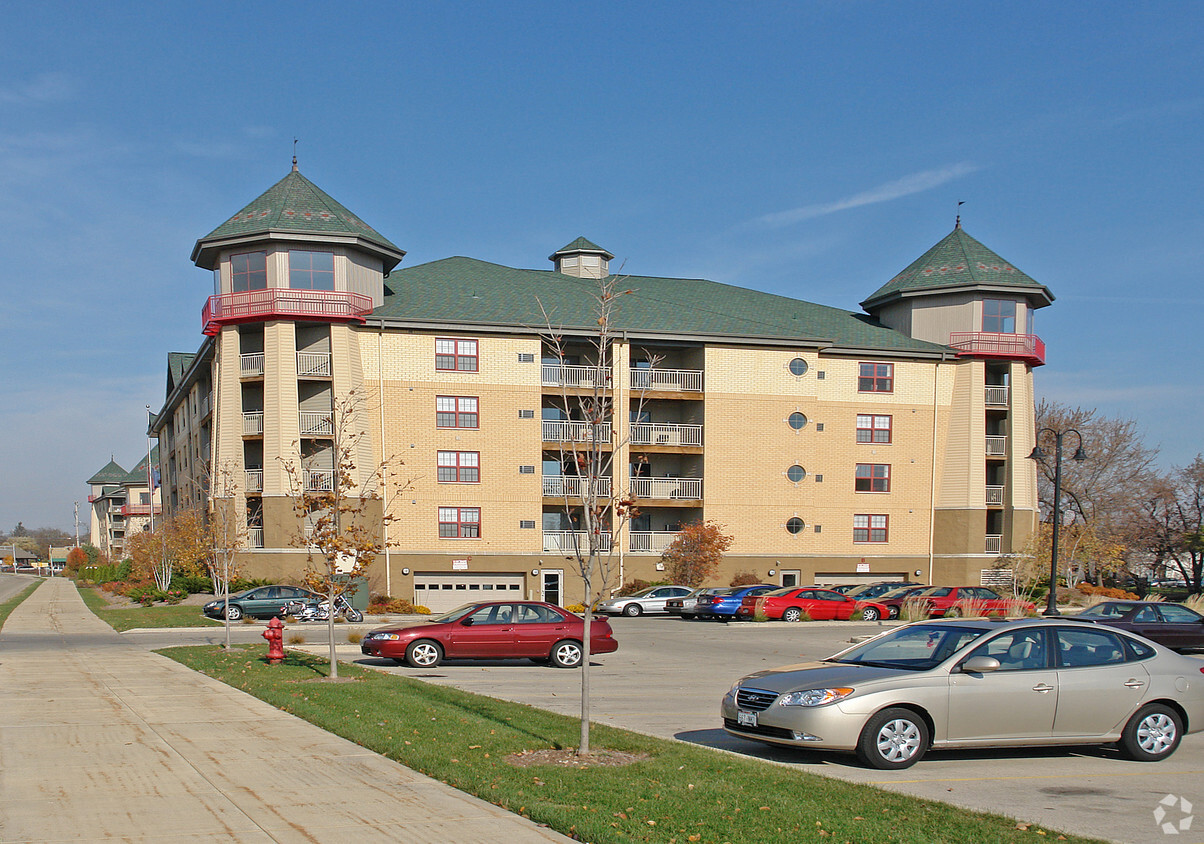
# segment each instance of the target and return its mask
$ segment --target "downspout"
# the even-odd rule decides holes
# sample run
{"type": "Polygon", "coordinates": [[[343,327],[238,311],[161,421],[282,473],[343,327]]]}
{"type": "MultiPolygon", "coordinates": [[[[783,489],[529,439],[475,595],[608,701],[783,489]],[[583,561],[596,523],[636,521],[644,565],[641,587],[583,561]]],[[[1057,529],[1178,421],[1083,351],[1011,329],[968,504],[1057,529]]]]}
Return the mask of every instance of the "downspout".
{"type": "MultiPolygon", "coordinates": [[[[388,492],[388,467],[385,455],[385,422],[383,380],[383,361],[382,354],[383,332],[383,318],[378,325],[377,345],[378,391],[379,416],[382,477],[382,505],[385,511],[389,507],[388,492]]],[[[382,526],[385,551],[386,580],[385,591],[387,595],[392,596],[391,583],[391,559],[388,530],[388,521],[384,520],[382,526]]],[[[388,513],[382,511],[382,517],[388,513]]]]}
{"type": "Polygon", "coordinates": [[[936,465],[938,430],[939,392],[939,383],[938,378],[940,365],[945,361],[945,353],[942,352],[941,359],[934,365],[933,396],[932,445],[931,451],[930,474],[929,536],[928,547],[928,572],[927,581],[930,586],[933,582],[934,558],[935,507],[936,465]]]}

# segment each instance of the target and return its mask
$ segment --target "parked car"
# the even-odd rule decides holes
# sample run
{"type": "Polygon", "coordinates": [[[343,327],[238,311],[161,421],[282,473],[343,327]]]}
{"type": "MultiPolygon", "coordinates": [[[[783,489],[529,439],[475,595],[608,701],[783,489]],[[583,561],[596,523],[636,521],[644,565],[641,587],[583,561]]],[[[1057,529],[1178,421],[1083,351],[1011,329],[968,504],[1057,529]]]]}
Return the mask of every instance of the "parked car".
{"type": "Polygon", "coordinates": [[[859,582],[854,582],[852,583],[848,583],[832,585],[828,585],[823,587],[843,594],[847,594],[860,588],[866,584],[859,582]]]}
{"type": "Polygon", "coordinates": [[[914,764],[930,749],[1013,746],[1115,744],[1131,759],[1156,762],[1172,755],[1185,733],[1204,730],[1204,683],[1200,682],[1200,662],[1116,629],[1064,619],[1025,619],[1002,622],[976,619],[923,621],[900,627],[823,660],[757,672],[738,680],[720,703],[725,732],[772,745],[855,753],[864,764],[879,769],[902,769],[914,764]]]}
{"type": "Polygon", "coordinates": [[[716,590],[714,594],[705,596],[705,601],[699,600],[697,614],[699,618],[727,621],[737,617],[737,613],[745,597],[760,595],[775,590],[781,587],[765,584],[758,585],[733,587],[723,590],[716,590]]]}
{"type": "Polygon", "coordinates": [[[1177,651],[1204,649],[1204,616],[1182,604],[1161,602],[1127,601],[1109,601],[1088,608],[1074,618],[1119,628],[1139,635],[1177,651]]]}
{"type": "Polygon", "coordinates": [[[922,585],[895,588],[875,598],[876,602],[886,607],[889,619],[899,619],[903,606],[907,599],[929,588],[922,585]]]}
{"type": "Polygon", "coordinates": [[[867,584],[842,593],[861,600],[875,600],[886,593],[896,589],[907,587],[921,587],[925,585],[909,581],[883,581],[867,584]]]}
{"type": "Polygon", "coordinates": [[[667,613],[689,619],[697,618],[697,607],[700,599],[716,591],[717,587],[699,587],[684,596],[672,598],[666,601],[665,608],[667,613]]]}
{"type": "Polygon", "coordinates": [[[918,592],[911,597],[926,607],[931,617],[954,617],[966,615],[976,616],[983,615],[1021,615],[1035,611],[1035,604],[1018,599],[1007,599],[987,587],[975,586],[933,586],[918,592]]]}
{"type": "MultiPolygon", "coordinates": [[[[229,595],[228,618],[233,621],[239,620],[243,617],[260,618],[282,617],[287,614],[284,607],[289,603],[296,601],[307,602],[321,600],[322,596],[316,594],[305,588],[288,585],[260,586],[229,595]]],[[[204,605],[202,611],[205,616],[217,619],[222,619],[226,601],[219,598],[204,605]]]]}
{"type": "MultiPolygon", "coordinates": [[[[370,631],[361,641],[361,652],[368,656],[385,658],[417,668],[434,668],[444,659],[528,659],[540,663],[549,662],[558,667],[571,668],[579,666],[585,657],[583,645],[584,619],[560,607],[543,602],[523,601],[472,602],[422,623],[384,626],[370,631]]],[[[618,647],[608,620],[598,617],[591,624],[590,654],[595,655],[615,652],[618,647]]]]}
{"type": "Polygon", "coordinates": [[[848,620],[853,617],[866,620],[876,620],[886,617],[887,611],[883,605],[856,599],[831,590],[815,587],[788,587],[757,595],[745,596],[737,612],[739,619],[752,619],[759,610],[768,618],[794,622],[800,621],[805,613],[813,620],[848,620]]]}
{"type": "Polygon", "coordinates": [[[596,612],[609,615],[621,614],[625,616],[634,617],[646,613],[666,613],[666,602],[672,598],[684,597],[693,591],[691,587],[674,585],[652,586],[628,596],[617,596],[599,602],[595,608],[596,612]]]}

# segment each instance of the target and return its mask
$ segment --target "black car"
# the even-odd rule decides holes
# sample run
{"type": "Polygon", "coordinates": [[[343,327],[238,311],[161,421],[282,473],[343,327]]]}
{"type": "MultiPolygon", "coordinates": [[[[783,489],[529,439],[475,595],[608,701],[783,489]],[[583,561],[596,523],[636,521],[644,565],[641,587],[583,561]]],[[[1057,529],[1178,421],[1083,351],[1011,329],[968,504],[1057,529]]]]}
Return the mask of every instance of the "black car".
{"type": "Polygon", "coordinates": [[[1109,601],[1090,607],[1074,617],[1078,620],[1092,622],[1119,628],[1139,635],[1177,651],[1204,649],[1204,616],[1181,604],[1165,602],[1131,601],[1109,601]]]}
{"type": "MultiPolygon", "coordinates": [[[[321,600],[320,596],[305,588],[288,585],[270,585],[245,590],[230,595],[228,616],[231,621],[238,620],[245,616],[255,618],[284,617],[284,606],[293,600],[306,602],[321,600]]],[[[220,598],[204,605],[203,614],[208,617],[222,619],[226,601],[220,598]]]]}
{"type": "Polygon", "coordinates": [[[895,589],[925,585],[910,581],[883,581],[864,585],[843,593],[850,597],[862,600],[873,600],[895,589]]]}

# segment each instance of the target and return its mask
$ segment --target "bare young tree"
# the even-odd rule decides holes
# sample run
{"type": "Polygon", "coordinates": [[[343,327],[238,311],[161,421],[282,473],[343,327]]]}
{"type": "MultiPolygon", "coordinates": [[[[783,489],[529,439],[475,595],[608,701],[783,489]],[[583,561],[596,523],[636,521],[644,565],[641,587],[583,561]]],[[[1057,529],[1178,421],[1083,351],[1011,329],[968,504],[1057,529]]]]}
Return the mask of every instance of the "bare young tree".
{"type": "Polygon", "coordinates": [[[1154,493],[1147,499],[1145,512],[1148,528],[1146,551],[1151,555],[1154,568],[1169,568],[1180,575],[1192,593],[1199,594],[1204,588],[1204,456],[1198,455],[1191,464],[1173,471],[1156,486],[1154,493]]]}
{"type": "MultiPolygon", "coordinates": [[[[566,528],[560,550],[575,569],[582,585],[585,620],[581,666],[581,723],[578,755],[590,755],[590,655],[594,604],[618,583],[621,561],[617,541],[627,523],[639,513],[626,471],[615,473],[615,456],[628,444],[630,436],[620,437],[615,427],[614,348],[617,338],[613,324],[621,297],[634,292],[623,287],[625,277],[616,274],[600,279],[591,294],[596,325],[575,335],[587,354],[584,365],[570,364],[573,351],[564,331],[554,328],[553,317],[540,302],[547,329],[544,341],[556,363],[561,405],[566,419],[560,422],[556,437],[562,470],[556,495],[561,496],[566,528]]],[[[647,390],[646,386],[635,391],[633,409],[638,419],[647,390]]],[[[657,359],[649,358],[653,367],[657,359]]]]}
{"type": "Polygon", "coordinates": [[[294,460],[282,459],[300,528],[293,545],[310,549],[309,566],[304,576],[305,586],[323,596],[329,607],[327,622],[331,679],[338,678],[335,642],[335,622],[338,599],[353,590],[379,554],[385,550],[384,527],[394,519],[390,512],[392,501],[409,486],[399,481],[391,492],[386,489],[386,471],[401,461],[385,459],[368,472],[359,471],[367,443],[361,411],[361,397],[353,389],[344,397],[336,400],[327,419],[332,442],[329,468],[312,468],[303,462],[304,456],[294,460]]]}
{"type": "Polygon", "coordinates": [[[240,568],[237,563],[237,554],[246,544],[248,537],[245,520],[234,513],[239,472],[233,461],[226,461],[207,469],[206,485],[211,494],[209,498],[210,508],[207,519],[204,524],[204,534],[210,552],[205,556],[206,568],[216,597],[223,601],[223,614],[225,633],[225,648],[231,648],[229,609],[230,583],[240,575],[240,568]]]}

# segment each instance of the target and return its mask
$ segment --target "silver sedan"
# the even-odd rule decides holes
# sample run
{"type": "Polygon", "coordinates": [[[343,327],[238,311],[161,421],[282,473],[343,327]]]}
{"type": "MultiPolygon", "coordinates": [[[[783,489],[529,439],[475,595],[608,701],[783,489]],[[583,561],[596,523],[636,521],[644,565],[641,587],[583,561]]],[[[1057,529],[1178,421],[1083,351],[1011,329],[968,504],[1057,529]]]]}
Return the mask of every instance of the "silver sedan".
{"type": "Polygon", "coordinates": [[[917,763],[928,749],[1116,743],[1131,760],[1158,761],[1172,755],[1184,734],[1204,730],[1204,667],[1200,660],[1184,657],[1140,637],[1093,625],[1057,619],[1036,619],[1007,622],[959,619],[921,622],[892,630],[821,661],[763,671],[741,678],[721,700],[724,729],[730,734],[775,745],[856,753],[864,764],[880,769],[902,769],[917,763]]]}
{"type": "Polygon", "coordinates": [[[674,585],[662,585],[647,588],[631,595],[614,597],[600,602],[595,609],[598,613],[610,615],[620,614],[631,617],[638,616],[645,613],[665,613],[667,600],[683,597],[694,591],[691,587],[674,585]]]}

